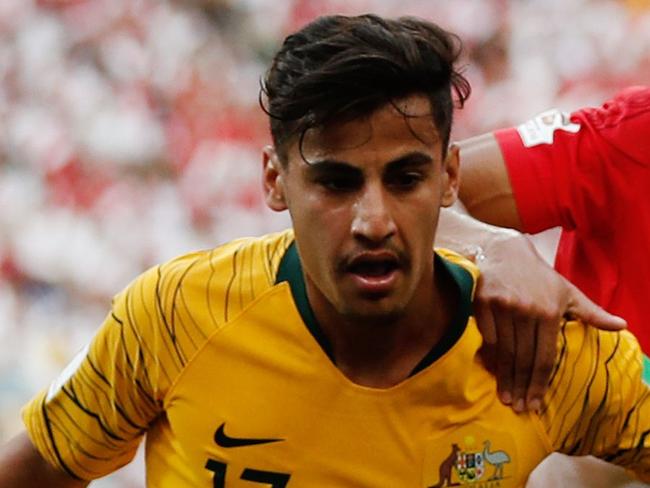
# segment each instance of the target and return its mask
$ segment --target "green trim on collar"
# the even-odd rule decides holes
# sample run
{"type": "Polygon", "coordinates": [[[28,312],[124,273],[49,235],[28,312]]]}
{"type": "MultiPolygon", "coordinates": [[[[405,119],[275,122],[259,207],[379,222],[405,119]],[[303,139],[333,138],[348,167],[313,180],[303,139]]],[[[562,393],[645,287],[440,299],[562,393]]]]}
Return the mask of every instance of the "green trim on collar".
{"type": "Polygon", "coordinates": [[[438,272],[447,272],[456,285],[460,296],[458,306],[451,323],[444,335],[433,347],[414,369],[411,374],[415,374],[429,366],[441,357],[455,345],[461,337],[466,329],[467,323],[472,312],[472,294],[474,282],[473,277],[469,271],[457,264],[445,259],[438,254],[434,254],[434,260],[436,264],[438,272]]]}
{"type": "Polygon", "coordinates": [[[650,358],[644,354],[643,355],[643,372],[642,376],[644,381],[646,385],[650,386],[650,358]]]}
{"type": "MultiPolygon", "coordinates": [[[[429,366],[449,350],[460,338],[465,330],[469,318],[472,312],[472,294],[474,282],[471,273],[461,266],[443,258],[439,254],[434,254],[434,259],[438,270],[448,274],[456,285],[460,294],[459,305],[452,321],[452,325],[441,339],[413,370],[412,375],[429,366]]],[[[309,302],[307,295],[303,272],[295,242],[295,240],[287,249],[281,261],[276,278],[276,284],[286,281],[289,283],[294,301],[303,321],[310,332],[328,356],[334,362],[331,345],[319,325],[309,302]]]]}
{"type": "Polygon", "coordinates": [[[295,241],[290,244],[285,253],[280,263],[276,279],[276,284],[285,281],[289,283],[293,298],[296,306],[305,325],[328,356],[333,360],[333,355],[331,346],[328,340],[317,321],[310,304],[307,295],[303,272],[295,241]]]}

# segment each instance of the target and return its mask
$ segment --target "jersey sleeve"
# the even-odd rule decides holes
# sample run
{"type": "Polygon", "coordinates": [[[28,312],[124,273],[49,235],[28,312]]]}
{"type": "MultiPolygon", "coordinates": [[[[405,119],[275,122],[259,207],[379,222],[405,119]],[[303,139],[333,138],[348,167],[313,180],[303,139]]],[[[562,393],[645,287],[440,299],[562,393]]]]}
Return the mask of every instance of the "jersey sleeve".
{"type": "Polygon", "coordinates": [[[105,475],[128,463],[133,457],[144,433],[161,412],[164,394],[184,365],[185,344],[200,341],[201,334],[194,332],[192,337],[180,333],[182,329],[169,318],[170,299],[174,291],[175,276],[188,266],[182,265],[178,271],[168,271],[165,280],[161,276],[161,268],[157,267],[145,272],[113,300],[111,311],[88,346],[83,349],[46,391],[41,392],[23,409],[23,418],[32,441],[47,461],[76,478],[84,480],[91,480],[105,475]]]}
{"type": "Polygon", "coordinates": [[[113,299],[111,311],[88,346],[82,350],[47,390],[40,393],[23,409],[23,418],[32,442],[50,464],[78,479],[89,480],[101,477],[128,463],[133,458],[141,438],[164,413],[168,396],[185,368],[208,341],[209,337],[273,285],[279,264],[285,251],[293,240],[293,232],[287,231],[257,239],[239,239],[210,250],[185,255],[145,272],[113,299]]]}
{"type": "Polygon", "coordinates": [[[612,224],[611,209],[624,194],[630,183],[626,175],[628,165],[642,165],[650,168],[650,87],[630,87],[600,107],[579,110],[569,115],[558,110],[550,110],[519,126],[494,132],[506,165],[518,210],[525,230],[532,233],[559,226],[567,230],[579,229],[584,233],[602,232],[612,224]]]}
{"type": "Polygon", "coordinates": [[[593,455],[631,470],[642,480],[650,482],[650,389],[642,380],[642,355],[636,339],[626,331],[618,333],[604,332],[577,322],[568,322],[562,326],[558,358],[540,416],[554,449],[569,455],[593,455]]]}

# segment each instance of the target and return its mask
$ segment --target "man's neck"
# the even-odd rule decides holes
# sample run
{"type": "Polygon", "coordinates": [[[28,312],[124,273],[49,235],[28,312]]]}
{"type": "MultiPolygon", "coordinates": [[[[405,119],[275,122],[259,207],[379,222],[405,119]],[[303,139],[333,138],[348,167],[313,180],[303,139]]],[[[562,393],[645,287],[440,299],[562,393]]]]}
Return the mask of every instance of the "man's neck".
{"type": "Polygon", "coordinates": [[[344,375],[353,382],[365,386],[379,388],[387,388],[395,385],[408,378],[424,358],[443,337],[452,325],[452,321],[459,304],[458,289],[449,275],[439,270],[429,284],[427,293],[418,293],[403,315],[396,319],[384,322],[378,321],[363,321],[347,318],[341,315],[330,305],[313,299],[307,288],[317,321],[330,344],[334,362],[344,375]]]}

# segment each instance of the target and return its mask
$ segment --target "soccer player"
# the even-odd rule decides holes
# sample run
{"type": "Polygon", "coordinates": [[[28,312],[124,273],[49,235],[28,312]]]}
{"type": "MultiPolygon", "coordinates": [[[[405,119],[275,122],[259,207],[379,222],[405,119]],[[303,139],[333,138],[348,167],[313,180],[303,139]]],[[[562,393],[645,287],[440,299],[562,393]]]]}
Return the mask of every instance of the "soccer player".
{"type": "Polygon", "coordinates": [[[278,234],[237,240],[211,250],[186,255],[145,272],[115,298],[112,309],[94,339],[47,390],[39,394],[23,411],[28,432],[16,439],[0,460],[0,486],[81,486],[128,463],[146,433],[147,483],[152,486],[436,487],[481,483],[485,487],[522,486],[531,470],[551,451],[597,455],[634,470],[641,478],[650,480],[650,396],[640,377],[641,360],[637,343],[631,334],[604,332],[577,322],[562,322],[561,346],[545,399],[537,412],[520,414],[497,400],[496,381],[478,358],[482,340],[470,311],[478,270],[460,255],[432,248],[440,209],[455,202],[459,178],[458,149],[448,149],[454,95],[462,105],[470,87],[454,66],[459,54],[457,38],[433,24],[412,18],[392,20],[366,15],[321,17],[286,39],[264,80],[265,107],[270,117],[273,146],[264,149],[264,187],[267,204],[276,211],[290,210],[293,228],[278,234]]]}
{"type": "MultiPolygon", "coordinates": [[[[485,222],[533,233],[556,226],[563,227],[555,263],[556,269],[587,294],[595,302],[627,320],[631,331],[637,336],[644,352],[650,351],[650,329],[645,324],[643,307],[650,294],[650,261],[644,258],[650,244],[650,200],[647,193],[650,188],[650,88],[638,86],[625,89],[601,107],[578,110],[570,115],[552,109],[517,127],[501,130],[461,142],[463,181],[460,195],[469,212],[485,222]]],[[[534,272],[524,276],[511,276],[512,288],[508,291],[513,302],[519,301],[517,296],[529,296],[539,279],[534,272]]],[[[522,249],[516,252],[519,259],[532,262],[522,249]]],[[[650,382],[650,362],[646,356],[646,379],[650,382]]],[[[538,293],[543,301],[542,288],[538,293]]]]}
{"type": "MultiPolygon", "coordinates": [[[[521,125],[461,142],[463,184],[460,192],[461,198],[473,215],[490,223],[530,232],[537,232],[555,226],[563,227],[555,264],[557,270],[581,288],[596,302],[626,319],[647,354],[650,349],[650,328],[646,326],[644,306],[650,294],[650,262],[644,257],[650,246],[650,200],[647,193],[650,187],[650,87],[628,87],[600,107],[580,109],[569,115],[556,110],[550,110],[521,125]]],[[[526,273],[510,272],[497,264],[502,280],[494,283],[486,302],[507,299],[512,309],[523,303],[537,303],[537,311],[519,311],[527,319],[512,327],[524,330],[546,306],[552,308],[556,298],[548,286],[550,270],[524,245],[510,245],[508,250],[500,250],[493,246],[491,251],[522,265],[526,273]]],[[[601,478],[601,486],[613,486],[602,478],[610,475],[592,462],[581,469],[571,468],[582,475],[584,486],[594,486],[594,472],[601,478]]],[[[650,360],[644,356],[646,382],[650,384],[650,360]]],[[[517,385],[515,396],[522,397],[523,386],[517,385]]],[[[461,237],[457,231],[455,239],[473,239],[466,233],[461,237]]],[[[481,230],[476,227],[474,241],[481,230]]]]}

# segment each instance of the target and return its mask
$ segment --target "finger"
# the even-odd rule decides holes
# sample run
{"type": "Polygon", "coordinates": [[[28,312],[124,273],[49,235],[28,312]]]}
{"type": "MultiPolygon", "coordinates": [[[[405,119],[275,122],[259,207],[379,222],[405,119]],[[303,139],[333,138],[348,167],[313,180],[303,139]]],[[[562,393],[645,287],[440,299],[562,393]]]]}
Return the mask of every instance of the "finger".
{"type": "Polygon", "coordinates": [[[496,377],[496,362],[497,354],[496,345],[490,345],[484,342],[479,350],[479,357],[484,366],[492,375],[492,376],[496,377]]]}
{"type": "Polygon", "coordinates": [[[593,302],[576,287],[568,282],[569,288],[569,299],[565,315],[573,319],[578,319],[583,322],[602,330],[617,331],[627,327],[627,323],[623,318],[610,314],[593,302]]]}
{"type": "Polygon", "coordinates": [[[497,335],[497,381],[498,391],[500,398],[503,403],[508,405],[512,403],[513,369],[515,351],[514,344],[515,339],[512,318],[510,314],[495,308],[494,313],[497,335]]]}
{"type": "Polygon", "coordinates": [[[484,302],[479,299],[475,302],[475,317],[484,342],[491,346],[497,345],[497,334],[495,321],[492,308],[484,302]]]}
{"type": "Polygon", "coordinates": [[[530,381],[527,393],[526,404],[529,409],[538,412],[541,407],[543,398],[548,387],[550,376],[554,366],[557,352],[557,338],[560,324],[560,320],[556,318],[551,318],[538,321],[536,329],[535,352],[530,381]]]}
{"type": "Polygon", "coordinates": [[[475,317],[478,328],[483,338],[483,345],[479,351],[480,357],[486,369],[494,374],[496,373],[496,359],[497,355],[496,348],[497,337],[495,324],[492,309],[483,302],[477,301],[474,306],[475,310],[475,317]]]}
{"type": "Polygon", "coordinates": [[[526,397],[530,378],[535,358],[536,326],[536,320],[529,318],[521,318],[513,322],[515,342],[515,355],[513,369],[513,409],[518,412],[523,412],[526,407],[526,397]]]}

